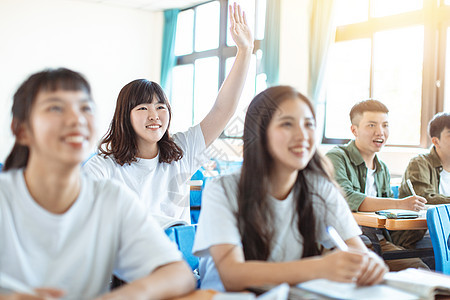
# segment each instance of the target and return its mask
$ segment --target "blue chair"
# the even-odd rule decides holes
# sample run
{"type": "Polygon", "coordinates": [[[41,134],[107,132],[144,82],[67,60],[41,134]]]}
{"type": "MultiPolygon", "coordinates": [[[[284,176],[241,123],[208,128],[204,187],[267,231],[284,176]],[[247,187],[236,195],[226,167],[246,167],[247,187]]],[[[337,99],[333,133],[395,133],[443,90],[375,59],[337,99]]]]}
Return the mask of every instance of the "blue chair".
{"type": "Polygon", "coordinates": [[[450,275],[450,205],[439,205],[435,207],[428,209],[427,214],[427,223],[433,247],[435,259],[435,270],[441,272],[445,274],[450,275]]]}
{"type": "Polygon", "coordinates": [[[395,186],[391,185],[391,189],[394,195],[395,196],[393,197],[398,199],[399,197],[399,186],[397,185],[395,186]]]}
{"type": "Polygon", "coordinates": [[[191,268],[192,270],[196,270],[199,265],[199,258],[192,254],[192,250],[197,226],[195,225],[183,225],[171,227],[165,230],[166,233],[169,238],[178,245],[178,249],[183,253],[184,258],[191,268]]]}
{"type": "Polygon", "coordinates": [[[3,165],[4,164],[0,163],[0,173],[2,171],[3,165]]]}
{"type": "Polygon", "coordinates": [[[202,190],[190,190],[190,208],[191,224],[197,224],[198,222],[200,212],[201,208],[202,190]]]}

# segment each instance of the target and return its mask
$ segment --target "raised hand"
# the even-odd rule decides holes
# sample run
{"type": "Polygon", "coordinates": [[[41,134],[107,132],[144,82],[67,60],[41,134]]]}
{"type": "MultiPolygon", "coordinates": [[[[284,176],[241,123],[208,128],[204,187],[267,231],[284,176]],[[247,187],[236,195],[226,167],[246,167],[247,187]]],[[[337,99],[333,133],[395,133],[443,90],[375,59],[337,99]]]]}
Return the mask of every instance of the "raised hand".
{"type": "Polygon", "coordinates": [[[239,49],[253,49],[253,45],[254,41],[253,35],[247,23],[246,15],[244,11],[242,11],[240,6],[235,3],[233,5],[229,5],[230,30],[233,39],[239,49]]]}

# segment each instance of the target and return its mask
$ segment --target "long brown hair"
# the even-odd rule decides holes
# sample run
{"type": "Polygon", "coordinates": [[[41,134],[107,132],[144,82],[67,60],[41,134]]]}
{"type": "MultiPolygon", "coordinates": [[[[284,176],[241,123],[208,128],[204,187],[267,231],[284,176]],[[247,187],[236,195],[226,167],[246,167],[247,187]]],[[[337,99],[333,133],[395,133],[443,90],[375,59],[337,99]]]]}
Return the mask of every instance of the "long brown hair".
{"type": "Polygon", "coordinates": [[[37,96],[39,92],[44,91],[52,92],[58,90],[78,91],[83,90],[91,99],[91,89],[89,83],[81,74],[65,68],[59,68],[57,69],[49,69],[33,74],[24,82],[23,82],[14,95],[13,99],[12,114],[13,119],[11,126],[12,131],[16,138],[13,148],[7,158],[3,170],[4,171],[15,168],[22,168],[27,165],[29,156],[29,148],[19,143],[17,136],[22,125],[29,125],[31,112],[37,96]]]}
{"type": "MultiPolygon", "coordinates": [[[[242,239],[244,253],[246,260],[267,260],[271,253],[274,230],[273,222],[274,218],[268,199],[269,175],[274,162],[268,150],[267,129],[272,118],[281,103],[285,100],[299,98],[308,105],[315,118],[314,111],[310,101],[303,95],[290,86],[276,86],[267,89],[256,96],[248,107],[244,125],[244,135],[243,162],[239,185],[238,208],[238,224],[242,239]],[[256,175],[258,179],[254,180],[256,175]]],[[[315,218],[312,200],[313,195],[317,195],[314,188],[308,182],[303,171],[299,169],[297,178],[293,188],[296,213],[298,220],[297,227],[303,238],[303,257],[318,255],[319,251],[316,241],[315,218]]],[[[331,181],[331,174],[327,167],[325,158],[316,151],[305,169],[313,171],[331,181]]]]}
{"type": "Polygon", "coordinates": [[[129,83],[122,88],[119,94],[117,101],[114,115],[109,128],[102,140],[98,148],[99,152],[107,156],[113,155],[116,162],[122,166],[126,163],[130,164],[135,161],[137,161],[136,157],[138,149],[136,135],[131,122],[131,111],[138,105],[145,103],[151,103],[156,96],[158,103],[162,103],[167,106],[169,113],[169,123],[167,129],[162,138],[158,141],[159,153],[159,162],[171,163],[173,161],[177,161],[183,157],[183,151],[173,140],[169,135],[170,122],[172,115],[170,104],[163,90],[157,83],[144,79],[138,79],[129,83]]]}

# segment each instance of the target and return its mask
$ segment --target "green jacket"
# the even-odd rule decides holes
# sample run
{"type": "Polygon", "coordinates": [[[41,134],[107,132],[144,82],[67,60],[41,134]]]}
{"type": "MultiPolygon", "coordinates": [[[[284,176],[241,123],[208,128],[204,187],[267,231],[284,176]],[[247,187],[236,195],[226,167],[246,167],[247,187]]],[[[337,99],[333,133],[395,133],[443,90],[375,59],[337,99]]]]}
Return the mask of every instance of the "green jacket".
{"type": "Polygon", "coordinates": [[[411,159],[403,177],[401,185],[399,188],[399,197],[402,198],[412,195],[412,194],[407,185],[406,180],[410,179],[416,194],[425,198],[428,202],[428,204],[443,204],[450,203],[450,197],[439,194],[440,174],[443,168],[439,157],[434,146],[433,146],[429,153],[419,155],[411,159]]]}
{"type": "MultiPolygon", "coordinates": [[[[337,146],[330,150],[326,155],[331,161],[334,166],[335,172],[335,178],[345,193],[347,201],[352,211],[358,211],[359,207],[366,197],[365,193],[365,189],[367,174],[367,168],[363,159],[359,151],[356,146],[354,141],[350,141],[347,145],[337,146]]],[[[393,193],[390,187],[390,175],[387,166],[375,156],[376,171],[375,172],[375,181],[377,189],[377,197],[393,198],[393,193]]]]}

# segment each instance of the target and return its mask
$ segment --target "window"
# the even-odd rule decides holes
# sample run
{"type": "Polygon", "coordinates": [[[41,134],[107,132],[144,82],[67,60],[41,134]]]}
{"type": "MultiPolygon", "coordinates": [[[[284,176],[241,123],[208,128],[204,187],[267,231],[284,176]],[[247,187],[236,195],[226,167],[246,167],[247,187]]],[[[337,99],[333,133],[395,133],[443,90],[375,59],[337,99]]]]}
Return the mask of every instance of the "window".
{"type": "MultiPolygon", "coordinates": [[[[171,131],[176,132],[185,130],[189,127],[200,122],[213,106],[219,89],[231,69],[236,53],[236,47],[229,31],[228,7],[233,1],[218,0],[207,2],[181,11],[178,16],[175,49],[175,54],[177,58],[177,63],[173,70],[171,103],[174,116],[171,126],[171,131]]],[[[265,0],[252,0],[241,3],[241,7],[245,10],[248,23],[254,34],[255,40],[255,48],[245,86],[235,115],[224,132],[224,137],[238,137],[242,135],[244,118],[247,106],[255,94],[265,89],[265,75],[259,71],[262,54],[260,43],[264,36],[265,14],[265,0]]]]}
{"type": "Polygon", "coordinates": [[[389,145],[428,147],[427,123],[436,112],[450,109],[450,96],[444,92],[450,90],[450,75],[445,76],[450,67],[446,59],[450,44],[448,29],[450,25],[450,1],[440,4],[440,0],[336,0],[336,15],[337,29],[334,47],[330,52],[329,69],[326,91],[326,101],[324,135],[323,143],[342,143],[351,138],[349,114],[351,108],[356,102],[371,98],[379,100],[387,105],[390,111],[390,129],[389,145]]]}

